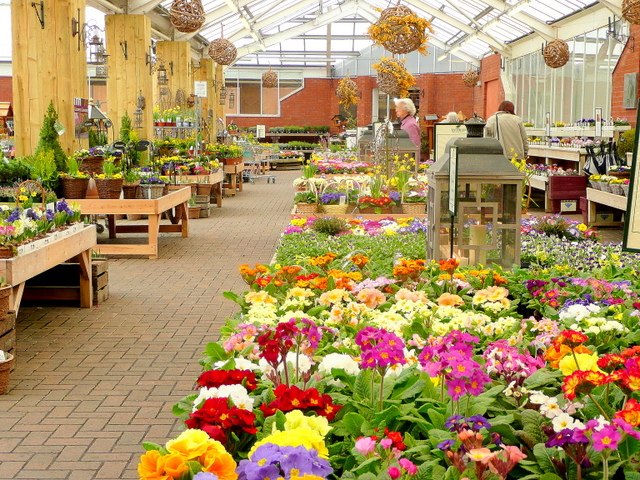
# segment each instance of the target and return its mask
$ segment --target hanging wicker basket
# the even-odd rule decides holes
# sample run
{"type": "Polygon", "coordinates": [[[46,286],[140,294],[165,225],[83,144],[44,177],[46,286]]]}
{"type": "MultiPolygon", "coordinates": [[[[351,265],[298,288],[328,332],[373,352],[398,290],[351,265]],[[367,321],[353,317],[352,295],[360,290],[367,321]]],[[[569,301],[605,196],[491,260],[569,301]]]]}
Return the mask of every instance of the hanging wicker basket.
{"type": "Polygon", "coordinates": [[[208,51],[210,57],[220,65],[229,65],[237,58],[237,49],[231,42],[223,38],[219,38],[210,43],[208,51]]]}
{"type": "Polygon", "coordinates": [[[336,94],[340,103],[345,105],[347,107],[353,104],[357,104],[358,102],[360,93],[357,84],[347,76],[347,78],[341,79],[336,90],[336,94]]]}
{"type": "Polygon", "coordinates": [[[548,43],[543,49],[542,53],[545,63],[551,68],[559,68],[563,66],[568,62],[570,54],[568,44],[564,41],[560,39],[555,39],[548,43]]]}
{"type": "Polygon", "coordinates": [[[268,71],[263,73],[262,76],[262,86],[266,88],[273,88],[278,86],[278,74],[270,69],[268,71]]]}
{"type": "Polygon", "coordinates": [[[633,24],[640,24],[640,0],[623,0],[622,7],[622,16],[629,22],[633,24]]]}
{"type": "Polygon", "coordinates": [[[403,62],[393,58],[386,58],[377,63],[372,66],[378,71],[377,82],[378,87],[382,92],[395,97],[406,97],[408,94],[407,88],[415,84],[415,78],[406,69],[403,62]]]}
{"type": "Polygon", "coordinates": [[[369,32],[373,41],[380,44],[389,51],[395,54],[405,54],[420,49],[427,41],[429,37],[425,32],[426,28],[430,28],[430,23],[426,20],[417,17],[411,9],[405,6],[398,5],[384,10],[379,19],[372,27],[369,32]]]}
{"type": "Polygon", "coordinates": [[[462,76],[462,80],[464,84],[468,87],[475,87],[478,81],[479,77],[479,73],[473,70],[467,70],[462,76]]]}
{"type": "Polygon", "coordinates": [[[204,8],[200,0],[174,0],[169,9],[170,23],[179,31],[185,33],[195,33],[201,28],[205,21],[205,15],[204,8]]]}

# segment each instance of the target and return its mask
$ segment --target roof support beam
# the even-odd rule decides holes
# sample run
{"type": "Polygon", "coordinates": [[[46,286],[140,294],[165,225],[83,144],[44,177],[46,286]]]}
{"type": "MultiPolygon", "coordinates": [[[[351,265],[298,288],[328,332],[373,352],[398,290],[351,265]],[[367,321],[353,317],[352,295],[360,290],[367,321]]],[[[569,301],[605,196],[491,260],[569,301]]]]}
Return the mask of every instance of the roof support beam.
{"type": "Polygon", "coordinates": [[[517,10],[509,13],[509,10],[517,7],[517,4],[511,7],[502,0],[482,0],[486,3],[497,10],[503,13],[508,13],[513,18],[527,25],[535,32],[547,41],[552,41],[555,37],[555,32],[553,28],[545,23],[532,17],[525,13],[517,10]]]}
{"type": "MultiPolygon", "coordinates": [[[[266,38],[264,44],[268,47],[305,33],[309,31],[332,22],[337,19],[355,13],[357,3],[356,0],[348,0],[343,3],[332,10],[318,16],[314,19],[302,24],[283,31],[277,34],[271,35],[266,38]]],[[[245,56],[262,50],[262,46],[255,42],[244,47],[238,48],[238,55],[237,60],[245,56]]]]}
{"type": "Polygon", "coordinates": [[[622,19],[622,15],[621,0],[598,0],[601,4],[611,11],[612,13],[622,19]]]}
{"type": "Polygon", "coordinates": [[[133,14],[137,14],[149,12],[162,2],[162,0],[130,0],[129,5],[129,13],[133,14]]]}

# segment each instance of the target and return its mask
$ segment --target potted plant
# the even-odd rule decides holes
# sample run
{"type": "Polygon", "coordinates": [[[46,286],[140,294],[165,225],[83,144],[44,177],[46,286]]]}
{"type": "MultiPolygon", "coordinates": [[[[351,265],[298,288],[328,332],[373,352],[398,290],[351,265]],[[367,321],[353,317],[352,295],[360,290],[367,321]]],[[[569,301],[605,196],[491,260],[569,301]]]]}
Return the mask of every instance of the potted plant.
{"type": "Polygon", "coordinates": [[[140,179],[140,185],[142,192],[143,198],[148,199],[155,199],[160,198],[163,194],[165,182],[161,179],[156,177],[150,176],[152,177],[144,177],[140,179]]]}
{"type": "Polygon", "coordinates": [[[427,200],[426,191],[422,190],[410,190],[402,197],[402,213],[407,214],[416,215],[425,213],[426,205],[427,200]]]}
{"type": "Polygon", "coordinates": [[[319,197],[319,204],[321,204],[325,213],[334,214],[345,214],[348,206],[347,202],[347,198],[345,193],[333,190],[325,190],[319,197]]]}
{"type": "Polygon", "coordinates": [[[241,147],[235,144],[229,145],[221,145],[220,151],[219,155],[225,165],[233,165],[237,164],[242,163],[243,159],[243,151],[241,147]]]}
{"type": "Polygon", "coordinates": [[[79,166],[75,157],[71,156],[68,160],[69,171],[59,173],[63,197],[69,199],[84,199],[86,196],[87,190],[89,183],[89,175],[79,170],[79,166]]]}
{"type": "Polygon", "coordinates": [[[140,182],[140,175],[135,170],[130,170],[123,174],[123,198],[128,199],[134,199],[138,197],[137,193],[138,194],[140,182]]]}
{"type": "Polygon", "coordinates": [[[99,199],[118,199],[122,190],[123,180],[122,174],[118,172],[118,168],[112,160],[106,160],[103,165],[104,173],[93,176],[98,192],[99,199]]]}
{"type": "Polygon", "coordinates": [[[297,192],[294,198],[294,202],[296,205],[296,214],[316,214],[318,211],[318,202],[317,193],[313,191],[297,192]]]}
{"type": "Polygon", "coordinates": [[[191,219],[195,219],[200,218],[200,212],[201,208],[196,202],[195,198],[192,196],[188,201],[188,218],[191,219]]]}

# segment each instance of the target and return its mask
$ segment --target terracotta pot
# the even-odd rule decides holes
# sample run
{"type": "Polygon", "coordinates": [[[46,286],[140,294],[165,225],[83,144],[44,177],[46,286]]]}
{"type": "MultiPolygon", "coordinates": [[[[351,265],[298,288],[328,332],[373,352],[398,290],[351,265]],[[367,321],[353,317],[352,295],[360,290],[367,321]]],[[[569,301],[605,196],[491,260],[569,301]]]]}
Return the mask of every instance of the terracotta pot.
{"type": "Polygon", "coordinates": [[[243,157],[236,157],[234,158],[222,158],[224,165],[234,165],[239,164],[243,162],[243,157]]]}

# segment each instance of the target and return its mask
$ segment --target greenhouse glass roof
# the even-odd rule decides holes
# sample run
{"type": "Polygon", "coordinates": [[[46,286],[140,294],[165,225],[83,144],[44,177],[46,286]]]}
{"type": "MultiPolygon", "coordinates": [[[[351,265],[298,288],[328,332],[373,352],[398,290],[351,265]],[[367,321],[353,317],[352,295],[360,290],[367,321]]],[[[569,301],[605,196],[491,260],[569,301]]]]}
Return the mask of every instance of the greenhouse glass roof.
{"type": "MultiPolygon", "coordinates": [[[[377,20],[380,11],[397,3],[386,0],[202,0],[207,22],[197,34],[183,34],[175,31],[175,40],[187,40],[197,35],[208,42],[223,36],[234,43],[239,53],[236,65],[287,65],[322,66],[358,55],[360,51],[371,44],[366,32],[369,25],[377,20]]],[[[509,57],[509,43],[526,35],[537,34],[544,42],[555,38],[556,33],[552,23],[599,2],[620,18],[622,0],[602,0],[594,2],[589,0],[403,0],[402,4],[411,8],[417,14],[432,21],[434,32],[429,42],[447,54],[454,55],[465,61],[477,61],[490,52],[497,52],[509,57]]],[[[154,10],[165,16],[173,0],[129,0],[129,13],[147,13],[154,10]]]]}

